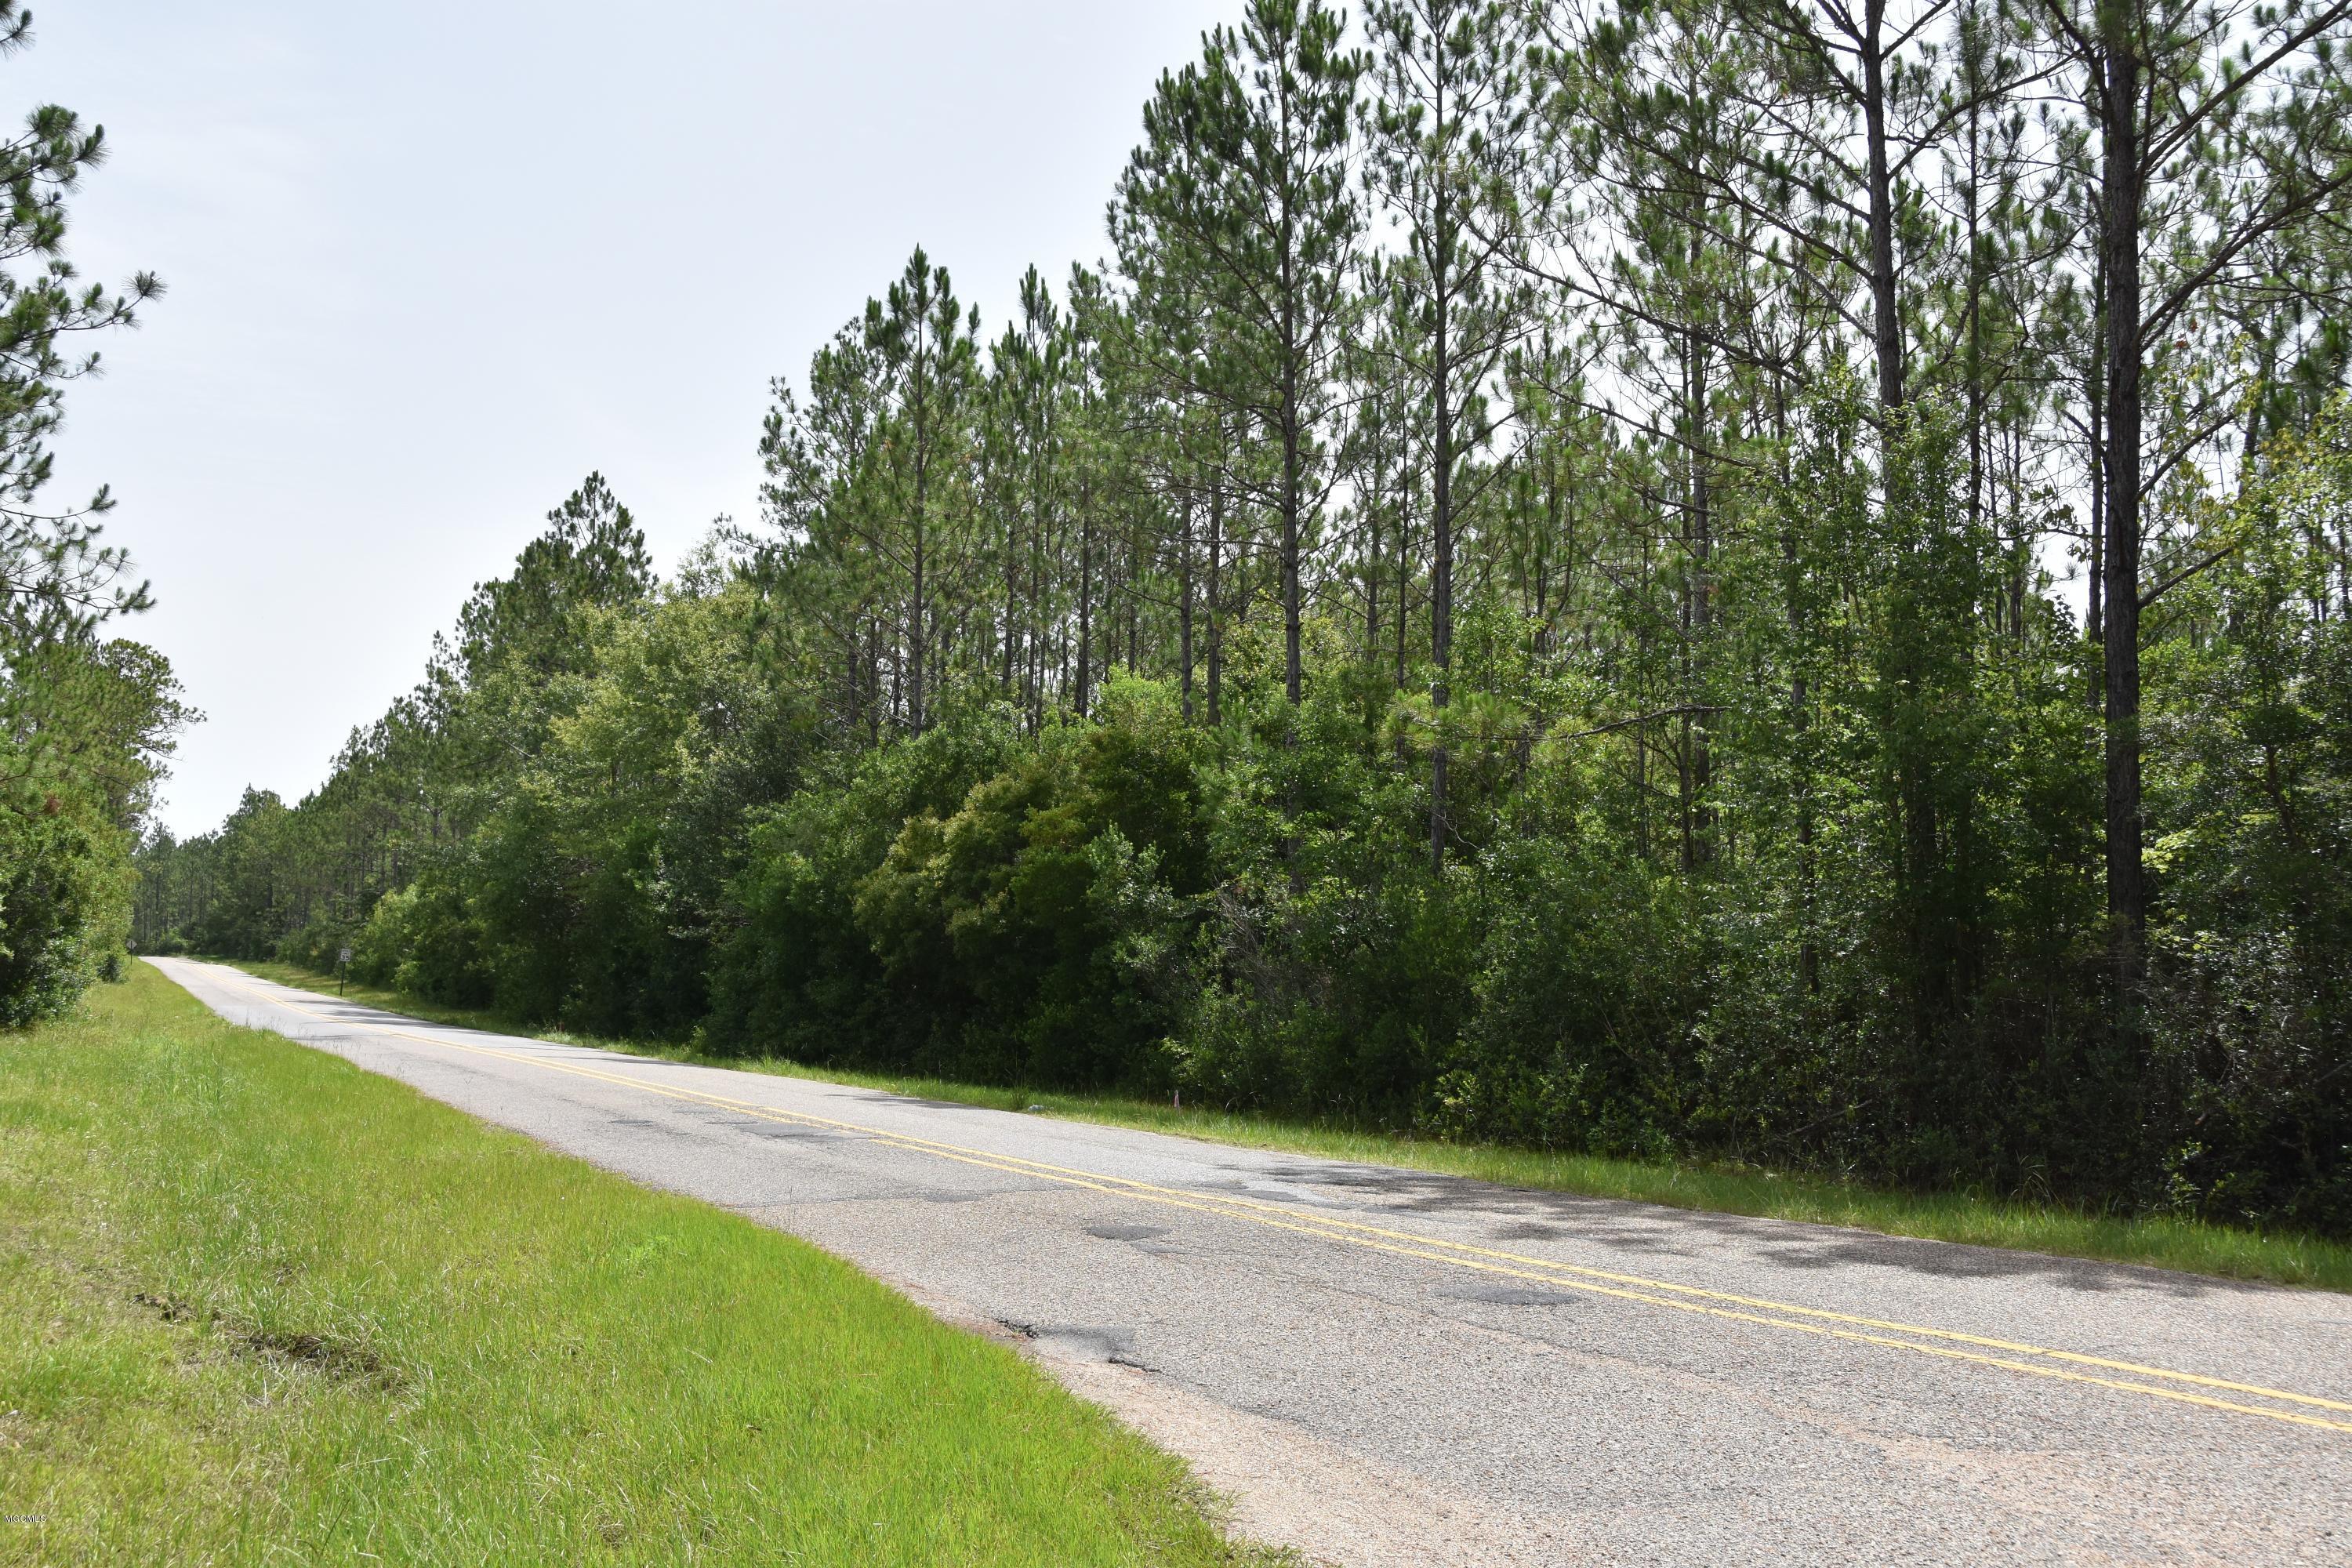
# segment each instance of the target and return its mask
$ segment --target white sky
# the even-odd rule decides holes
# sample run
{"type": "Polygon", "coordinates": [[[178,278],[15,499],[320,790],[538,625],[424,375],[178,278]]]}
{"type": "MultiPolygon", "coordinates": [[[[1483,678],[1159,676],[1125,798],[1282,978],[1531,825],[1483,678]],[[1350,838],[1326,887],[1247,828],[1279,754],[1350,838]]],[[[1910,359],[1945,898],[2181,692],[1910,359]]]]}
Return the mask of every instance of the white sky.
{"type": "Polygon", "coordinates": [[[1195,55],[1201,30],[1238,12],[1240,0],[681,0],[625,5],[611,0],[419,0],[399,6],[299,0],[36,0],[35,48],[0,68],[0,110],[57,100],[105,125],[113,153],[76,200],[71,253],[88,276],[112,281],[152,268],[171,292],[106,347],[107,375],[70,391],[51,506],[111,482],[121,501],[109,530],[153,582],[161,606],[122,629],[163,649],[208,720],[184,739],[161,816],[183,835],[214,826],[248,782],[296,798],[320,782],[341,739],[417,679],[430,643],[476,581],[499,574],[587,471],[602,469],[670,567],[719,513],[755,513],[758,430],[771,375],[800,374],[819,342],[895,276],[919,241],[996,324],[1032,260],[1054,279],[1105,252],[1101,218],[1158,73],[1195,55]]]}

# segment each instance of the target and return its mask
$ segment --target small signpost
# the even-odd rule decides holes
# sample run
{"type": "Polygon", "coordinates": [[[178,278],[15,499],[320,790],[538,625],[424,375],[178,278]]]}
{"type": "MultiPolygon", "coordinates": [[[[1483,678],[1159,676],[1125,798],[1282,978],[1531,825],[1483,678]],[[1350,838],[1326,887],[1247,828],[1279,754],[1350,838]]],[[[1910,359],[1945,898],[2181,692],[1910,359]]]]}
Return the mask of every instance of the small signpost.
{"type": "Polygon", "coordinates": [[[338,971],[339,996],[345,994],[345,978],[348,965],[352,956],[352,950],[348,946],[343,946],[339,949],[337,963],[338,971]]]}

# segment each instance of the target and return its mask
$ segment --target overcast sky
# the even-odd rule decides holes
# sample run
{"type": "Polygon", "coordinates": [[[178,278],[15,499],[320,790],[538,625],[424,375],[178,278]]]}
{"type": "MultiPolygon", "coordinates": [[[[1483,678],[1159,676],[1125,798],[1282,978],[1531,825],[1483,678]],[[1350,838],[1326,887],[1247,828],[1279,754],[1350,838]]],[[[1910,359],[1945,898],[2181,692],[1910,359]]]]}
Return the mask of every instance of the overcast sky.
{"type": "Polygon", "coordinates": [[[1195,54],[1201,30],[1238,10],[1238,0],[667,0],[667,5],[428,0],[396,7],[291,0],[35,0],[35,48],[0,66],[9,115],[54,100],[105,125],[113,154],[75,201],[70,253],[88,276],[112,280],[152,268],[170,289],[139,330],[106,344],[107,374],[70,392],[52,505],[110,482],[121,500],[109,529],[152,581],[161,605],[124,629],[166,652],[206,721],[183,740],[162,817],[183,835],[214,826],[249,782],[294,799],[320,782],[343,737],[411,684],[472,583],[501,573],[569,489],[601,468],[670,566],[724,513],[751,517],[759,477],[755,443],[772,375],[802,373],[812,352],[923,244],[996,323],[1030,261],[1055,277],[1103,253],[1102,214],[1158,72],[1195,54]]]}

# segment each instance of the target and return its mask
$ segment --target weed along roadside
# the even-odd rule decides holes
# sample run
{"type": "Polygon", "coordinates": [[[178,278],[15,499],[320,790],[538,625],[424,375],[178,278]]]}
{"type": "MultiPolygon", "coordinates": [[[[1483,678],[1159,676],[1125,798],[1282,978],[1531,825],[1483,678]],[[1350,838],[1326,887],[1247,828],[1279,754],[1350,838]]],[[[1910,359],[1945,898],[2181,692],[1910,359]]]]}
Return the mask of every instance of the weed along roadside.
{"type": "Polygon", "coordinates": [[[91,992],[86,1016],[47,1024],[0,1045],[0,1563],[1239,1563],[1257,1559],[1220,1534],[1212,1503],[1181,1467],[999,1345],[954,1330],[816,1248],[698,1203],[646,1191],[279,1037],[227,1026],[142,963],[125,984],[91,992]]]}

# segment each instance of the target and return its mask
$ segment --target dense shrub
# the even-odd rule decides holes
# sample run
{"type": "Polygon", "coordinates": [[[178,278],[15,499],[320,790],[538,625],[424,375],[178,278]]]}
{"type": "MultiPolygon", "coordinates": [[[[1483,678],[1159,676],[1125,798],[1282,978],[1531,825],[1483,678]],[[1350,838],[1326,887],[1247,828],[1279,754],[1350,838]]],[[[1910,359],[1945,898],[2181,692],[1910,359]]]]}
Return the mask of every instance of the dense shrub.
{"type": "Polygon", "coordinates": [[[0,809],[0,1028],[19,1026],[64,1011],[119,955],[128,931],[132,879],[127,835],[86,805],[51,795],[43,808],[22,813],[0,809]]]}

